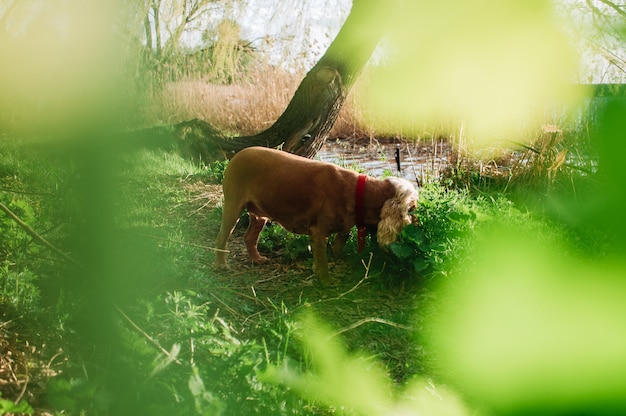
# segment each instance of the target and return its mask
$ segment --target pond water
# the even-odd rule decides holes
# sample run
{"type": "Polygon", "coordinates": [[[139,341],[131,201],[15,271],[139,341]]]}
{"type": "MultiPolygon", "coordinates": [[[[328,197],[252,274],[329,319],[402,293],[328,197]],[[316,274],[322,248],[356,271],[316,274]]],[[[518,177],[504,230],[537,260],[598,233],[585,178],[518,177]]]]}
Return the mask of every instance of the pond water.
{"type": "Polygon", "coordinates": [[[443,140],[436,140],[425,142],[384,141],[365,139],[348,139],[338,140],[327,140],[316,156],[321,160],[334,163],[344,167],[362,170],[367,174],[374,177],[380,177],[390,173],[395,176],[403,177],[412,182],[424,183],[439,178],[444,169],[449,166],[451,150],[449,144],[443,140]],[[399,172],[395,156],[399,152],[400,166],[399,172]]]}

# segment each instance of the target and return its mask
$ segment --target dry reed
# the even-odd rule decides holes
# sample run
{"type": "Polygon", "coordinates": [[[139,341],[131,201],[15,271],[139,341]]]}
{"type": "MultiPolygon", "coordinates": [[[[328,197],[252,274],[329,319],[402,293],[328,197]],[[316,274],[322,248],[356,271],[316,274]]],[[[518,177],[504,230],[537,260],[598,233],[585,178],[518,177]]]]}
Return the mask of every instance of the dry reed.
{"type": "MultiPolygon", "coordinates": [[[[143,108],[139,123],[144,126],[159,124],[173,124],[181,121],[197,118],[207,121],[219,129],[233,135],[248,135],[256,133],[270,127],[287,106],[305,73],[296,73],[268,65],[262,65],[249,70],[243,81],[227,85],[211,83],[197,79],[184,80],[168,83],[159,91],[153,93],[143,108]]],[[[332,138],[370,138],[381,136],[367,121],[367,115],[359,104],[358,84],[348,96],[331,133],[332,138]]]]}

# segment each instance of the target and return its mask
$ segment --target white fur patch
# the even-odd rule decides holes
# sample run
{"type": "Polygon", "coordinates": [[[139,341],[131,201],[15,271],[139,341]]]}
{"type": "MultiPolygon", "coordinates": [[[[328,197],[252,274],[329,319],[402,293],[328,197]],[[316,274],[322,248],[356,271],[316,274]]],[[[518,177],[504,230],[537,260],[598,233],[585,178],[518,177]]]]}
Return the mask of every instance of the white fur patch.
{"type": "Polygon", "coordinates": [[[386,246],[396,241],[398,235],[405,226],[411,224],[411,219],[408,211],[416,205],[419,197],[418,191],[408,180],[395,177],[390,177],[385,179],[390,182],[395,188],[395,195],[384,203],[380,213],[381,219],[378,225],[377,238],[379,245],[386,246]]]}

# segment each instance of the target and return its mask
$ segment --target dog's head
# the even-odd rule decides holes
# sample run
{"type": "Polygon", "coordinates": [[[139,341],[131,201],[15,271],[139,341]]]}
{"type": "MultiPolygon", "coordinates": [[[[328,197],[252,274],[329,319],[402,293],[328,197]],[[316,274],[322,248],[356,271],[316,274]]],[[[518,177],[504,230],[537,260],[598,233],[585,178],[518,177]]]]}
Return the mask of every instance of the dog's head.
{"type": "Polygon", "coordinates": [[[402,178],[390,177],[384,180],[389,182],[395,190],[394,196],[386,201],[383,206],[380,213],[381,220],[378,225],[377,232],[377,240],[380,246],[387,246],[396,241],[398,235],[404,227],[412,222],[412,217],[408,214],[416,208],[418,200],[418,190],[408,181],[402,178]]]}

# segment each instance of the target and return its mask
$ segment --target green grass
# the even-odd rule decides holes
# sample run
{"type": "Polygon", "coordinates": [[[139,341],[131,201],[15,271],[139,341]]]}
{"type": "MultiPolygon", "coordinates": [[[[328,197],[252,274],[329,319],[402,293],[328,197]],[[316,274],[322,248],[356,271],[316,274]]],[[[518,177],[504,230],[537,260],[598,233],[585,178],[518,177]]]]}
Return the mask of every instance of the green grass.
{"type": "MultiPolygon", "coordinates": [[[[42,152],[25,151],[21,144],[2,143],[0,199],[52,243],[85,265],[87,270],[78,270],[30,240],[14,223],[0,215],[0,227],[9,238],[1,240],[0,294],[4,305],[2,320],[11,323],[0,328],[39,347],[33,360],[55,371],[40,375],[42,382],[29,389],[28,404],[70,414],[109,414],[123,411],[156,414],[357,414],[358,405],[347,399],[355,392],[344,388],[342,396],[328,395],[310,379],[312,373],[324,381],[330,375],[321,370],[324,360],[346,362],[346,374],[362,374],[369,387],[381,385],[394,400],[384,406],[400,405],[400,398],[424,394],[422,380],[431,378],[438,385],[437,360],[430,349],[426,326],[439,312],[437,286],[474,267],[477,241],[504,223],[548,241],[575,240],[576,230],[565,231],[560,224],[519,209],[503,195],[478,194],[430,183],[421,189],[420,226],[405,229],[400,240],[385,252],[370,244],[365,253],[357,253],[355,239],[349,239],[343,260],[331,263],[331,272],[343,282],[338,288],[322,289],[313,278],[307,237],[290,235],[277,224],[264,229],[259,248],[269,254],[273,263],[262,267],[250,265],[241,242],[245,221],[237,228],[230,242],[231,272],[214,271],[212,246],[220,223],[221,180],[224,162],[201,168],[171,152],[143,150],[109,157],[101,166],[107,180],[99,196],[98,178],[71,149],[51,157],[42,152]],[[306,324],[312,313],[326,325],[331,339],[339,343],[326,352],[306,335],[318,331],[306,324]]],[[[463,407],[454,393],[446,390],[444,405],[463,407]]],[[[15,400],[20,389],[4,396],[15,400]]]]}

